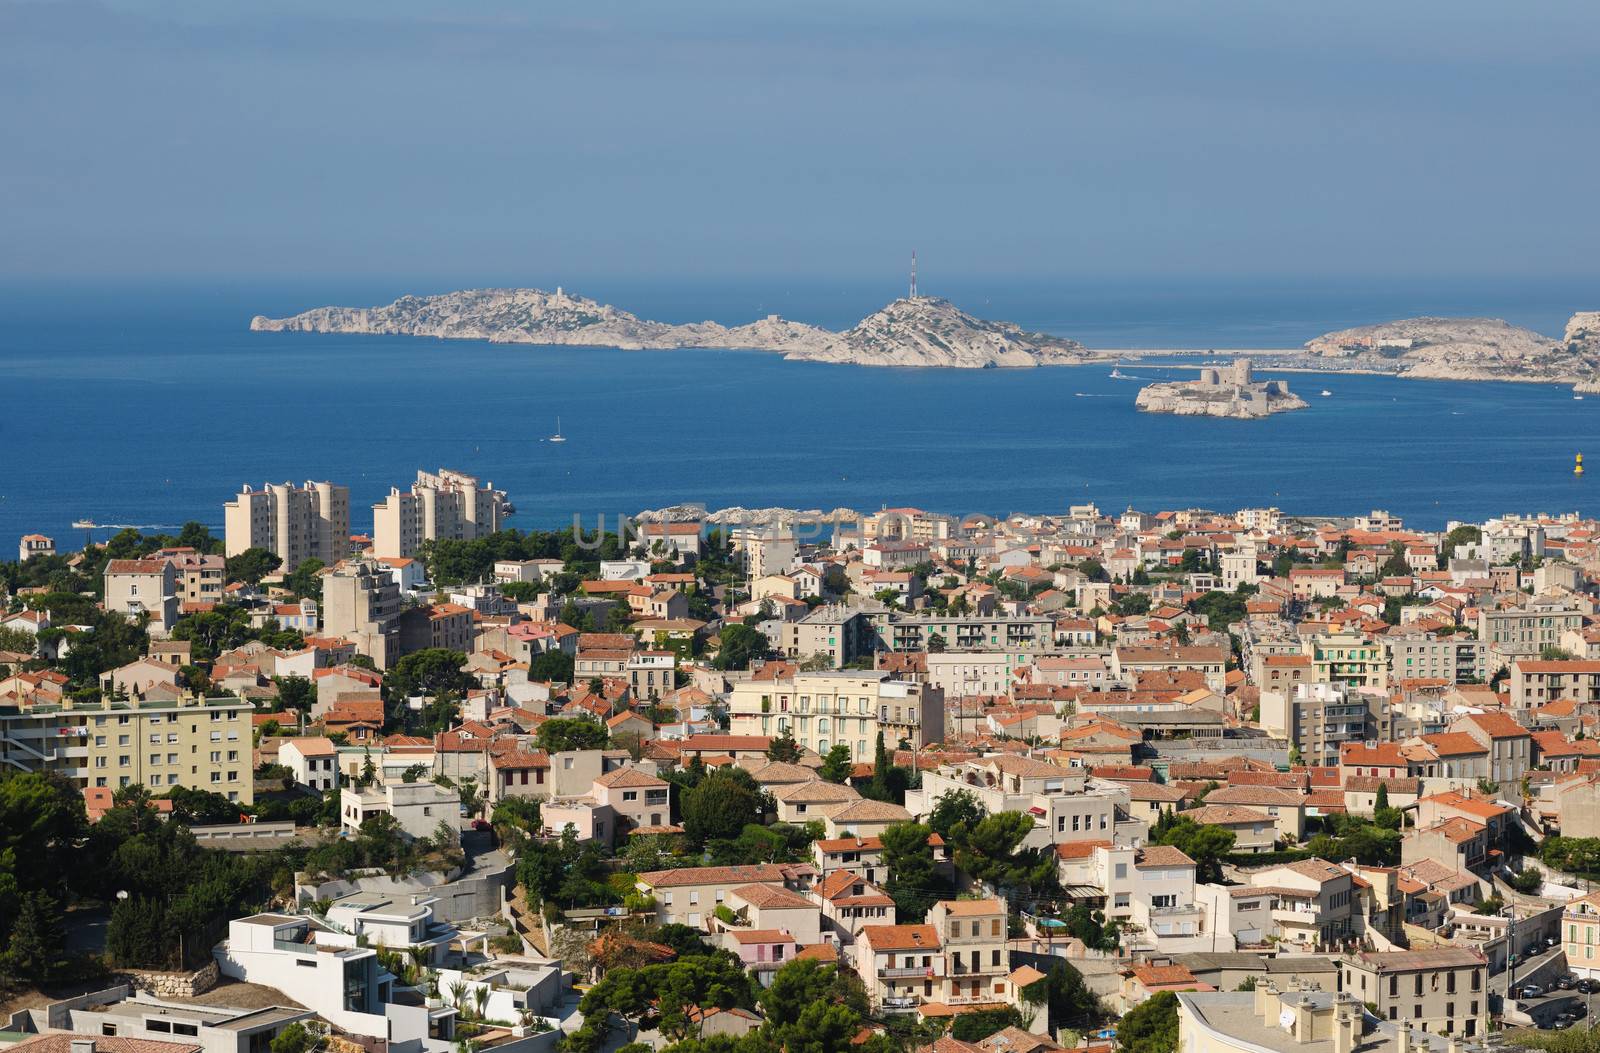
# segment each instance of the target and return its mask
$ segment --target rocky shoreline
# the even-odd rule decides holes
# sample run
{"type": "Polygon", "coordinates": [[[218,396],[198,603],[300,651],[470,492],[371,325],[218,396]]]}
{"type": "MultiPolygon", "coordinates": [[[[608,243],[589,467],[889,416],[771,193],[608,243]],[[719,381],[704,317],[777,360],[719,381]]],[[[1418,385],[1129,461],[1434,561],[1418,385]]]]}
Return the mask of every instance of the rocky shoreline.
{"type": "MultiPolygon", "coordinates": [[[[1106,362],[1125,356],[1246,354],[1238,351],[1095,351],[1072,339],[1022,329],[1012,323],[980,319],[937,297],[919,296],[898,299],[840,333],[775,315],[734,327],[710,321],[680,324],[653,321],[559,289],[552,293],[536,289],[477,289],[430,296],[405,296],[383,307],[322,307],[284,318],[253,317],[253,331],[405,335],[521,344],[652,350],[696,348],[758,350],[782,354],[787,360],[910,368],[1026,368],[1106,362]]],[[[1299,371],[1381,374],[1420,379],[1572,384],[1577,392],[1600,391],[1600,311],[1574,313],[1559,340],[1498,319],[1417,317],[1330,332],[1306,342],[1302,349],[1247,354],[1263,367],[1299,371]]],[[[1175,403],[1170,412],[1212,412],[1175,403]]]]}
{"type": "Polygon", "coordinates": [[[712,321],[677,325],[642,319],[619,308],[569,294],[559,287],[554,293],[533,289],[469,290],[428,297],[405,296],[386,306],[366,308],[322,307],[284,318],[253,317],[252,331],[406,335],[451,339],[478,339],[502,343],[603,347],[627,350],[701,348],[762,350],[782,353],[786,359],[856,365],[958,368],[1025,368],[1095,361],[1102,357],[1070,339],[1024,330],[1012,323],[979,319],[936,297],[920,296],[897,299],[842,333],[774,316],[731,328],[712,321]]]}

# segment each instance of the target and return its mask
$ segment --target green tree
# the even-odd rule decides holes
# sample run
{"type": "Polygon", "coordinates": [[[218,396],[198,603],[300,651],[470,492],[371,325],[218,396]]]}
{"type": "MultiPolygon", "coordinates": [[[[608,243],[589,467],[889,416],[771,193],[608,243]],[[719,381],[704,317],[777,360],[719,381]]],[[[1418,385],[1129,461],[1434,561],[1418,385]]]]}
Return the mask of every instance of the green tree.
{"type": "Polygon", "coordinates": [[[946,792],[937,799],[928,819],[928,826],[948,842],[953,843],[961,838],[957,830],[970,829],[983,819],[987,813],[977,796],[971,791],[959,789],[946,792]]]}
{"type": "Polygon", "coordinates": [[[242,582],[251,585],[258,585],[262,579],[276,570],[282,563],[281,558],[267,550],[257,547],[253,547],[226,559],[226,573],[229,581],[242,582]]]}
{"type": "Polygon", "coordinates": [[[1098,999],[1088,988],[1080,972],[1068,962],[1056,958],[1047,974],[1049,1023],[1055,1029],[1067,1028],[1080,1030],[1098,1023],[1102,1013],[1098,999]]]}
{"type": "Polygon", "coordinates": [[[1018,812],[1001,812],[987,816],[971,827],[956,842],[954,855],[957,865],[978,880],[987,882],[999,889],[1024,898],[1035,898],[1049,893],[1057,887],[1056,859],[1053,850],[1022,847],[1022,842],[1035,827],[1032,815],[1018,812]]]}
{"type": "Polygon", "coordinates": [[[699,784],[683,795],[681,809],[684,832],[691,846],[700,847],[712,840],[737,838],[746,825],[760,823],[763,811],[762,796],[749,775],[741,769],[732,768],[716,770],[706,775],[699,784]]]}
{"type": "Polygon", "coordinates": [[[821,778],[826,781],[838,784],[844,784],[849,778],[853,769],[850,750],[847,745],[840,743],[831,748],[826,756],[819,772],[821,778]]]}
{"type": "Polygon", "coordinates": [[[573,657],[559,650],[552,650],[534,657],[530,665],[529,679],[549,682],[571,684],[574,672],[574,662],[573,657]]]}
{"type": "Polygon", "coordinates": [[[163,795],[173,804],[172,818],[176,821],[191,825],[210,825],[238,823],[246,810],[222,794],[204,790],[180,786],[174,786],[163,795]]]}
{"type": "Polygon", "coordinates": [[[603,749],[609,745],[609,733],[605,726],[586,718],[552,718],[539,725],[536,734],[536,740],[541,749],[551,752],[603,749]]]}
{"type": "Polygon", "coordinates": [[[384,676],[384,691],[392,707],[403,704],[404,700],[413,695],[462,697],[474,684],[473,677],[461,670],[467,659],[462,652],[444,648],[426,648],[404,656],[384,676]]]}
{"type": "Polygon", "coordinates": [[[911,821],[887,826],[880,835],[887,876],[884,885],[885,891],[895,902],[897,922],[903,924],[920,923],[940,897],[944,883],[937,875],[933,850],[928,841],[932,833],[928,826],[911,821]]]}
{"type": "Polygon", "coordinates": [[[1468,545],[1480,543],[1482,538],[1480,527],[1472,525],[1462,525],[1454,528],[1448,532],[1441,544],[1441,554],[1446,561],[1453,557],[1456,548],[1462,545],[1468,545]]]}
{"type": "Polygon", "coordinates": [[[1017,1009],[1010,1005],[999,1008],[974,1010],[956,1016],[951,1027],[951,1037],[963,1042],[976,1043],[1007,1027],[1022,1027],[1025,1023],[1017,1009]]]}
{"type": "Polygon", "coordinates": [[[1117,1041],[1120,1053],[1175,1053],[1178,1040],[1177,996],[1169,990],[1157,993],[1136,1006],[1122,1017],[1117,1030],[1117,1041]]]}
{"type": "Polygon", "coordinates": [[[766,656],[770,649],[770,644],[765,635],[751,627],[740,624],[732,624],[724,627],[720,634],[720,645],[712,664],[717,670],[747,670],[752,660],[766,656]]]}
{"type": "Polygon", "coordinates": [[[806,1009],[813,1004],[832,1002],[845,1006],[862,1018],[869,1014],[866,993],[861,983],[853,974],[814,960],[802,959],[790,962],[776,971],[770,986],[760,993],[758,1000],[769,1025],[775,1028],[786,1028],[799,1023],[806,1009]]]}
{"type": "Polygon", "coordinates": [[[10,939],[25,896],[32,893],[43,893],[58,901],[66,896],[68,879],[82,868],[82,857],[77,847],[89,830],[82,795],[60,775],[9,771],[0,774],[0,948],[10,939]]]}
{"type": "Polygon", "coordinates": [[[55,899],[44,892],[34,891],[23,895],[6,952],[0,958],[4,966],[0,972],[38,984],[53,980],[64,965],[63,937],[60,925],[60,909],[55,899]]]}
{"type": "Polygon", "coordinates": [[[911,774],[908,769],[900,768],[892,763],[892,756],[885,746],[883,734],[880,729],[876,739],[873,775],[863,793],[863,797],[896,804],[903,804],[906,791],[910,786],[911,774]]]}
{"type": "Polygon", "coordinates": [[[270,1045],[271,1053],[311,1053],[316,1043],[313,1035],[301,1023],[297,1022],[287,1027],[271,1040],[270,1045]]]}
{"type": "Polygon", "coordinates": [[[787,763],[797,763],[801,756],[801,748],[791,734],[786,731],[772,739],[767,750],[766,755],[769,760],[787,763]]]}
{"type": "Polygon", "coordinates": [[[297,597],[306,598],[321,599],[322,591],[322,582],[321,573],[326,565],[322,560],[312,557],[303,561],[291,572],[283,577],[283,585],[297,597]]]}
{"type": "Polygon", "coordinates": [[[0,651],[26,655],[33,655],[38,640],[34,634],[25,630],[6,627],[0,627],[0,651]]]}
{"type": "Polygon", "coordinates": [[[1355,859],[1362,864],[1372,866],[1396,866],[1400,860],[1401,834],[1397,828],[1386,828],[1371,820],[1356,816],[1335,814],[1324,817],[1323,831],[1310,839],[1305,847],[1316,856],[1327,859],[1355,859]]]}
{"type": "Polygon", "coordinates": [[[1190,817],[1178,815],[1162,828],[1158,823],[1159,834],[1152,830],[1152,836],[1156,843],[1177,847],[1196,862],[1197,880],[1214,882],[1221,881],[1220,859],[1234,848],[1236,834],[1216,825],[1196,824],[1190,817]]]}

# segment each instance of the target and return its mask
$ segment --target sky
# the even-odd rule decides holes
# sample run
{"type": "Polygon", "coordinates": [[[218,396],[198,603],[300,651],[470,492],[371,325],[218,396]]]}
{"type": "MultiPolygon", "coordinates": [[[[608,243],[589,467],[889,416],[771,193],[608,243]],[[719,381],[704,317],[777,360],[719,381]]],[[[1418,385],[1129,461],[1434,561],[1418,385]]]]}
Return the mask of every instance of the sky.
{"type": "Polygon", "coordinates": [[[1365,276],[1494,282],[1599,277],[1600,75],[1600,5],[1588,0],[1519,5],[1471,0],[1321,3],[1122,0],[755,2],[748,0],[477,0],[462,2],[279,0],[0,0],[0,280],[227,277],[241,281],[394,280],[429,287],[663,277],[696,281],[790,275],[844,281],[903,269],[914,247],[927,274],[1058,279],[1365,276]]]}

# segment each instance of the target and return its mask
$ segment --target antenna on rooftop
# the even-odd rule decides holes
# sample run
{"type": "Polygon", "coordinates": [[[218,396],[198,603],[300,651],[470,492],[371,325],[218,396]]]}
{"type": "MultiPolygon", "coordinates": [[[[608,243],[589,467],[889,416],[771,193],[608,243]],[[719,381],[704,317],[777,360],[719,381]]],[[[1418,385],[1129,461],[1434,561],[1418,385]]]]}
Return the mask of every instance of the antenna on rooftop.
{"type": "Polygon", "coordinates": [[[917,286],[917,278],[916,251],[912,249],[911,258],[910,284],[909,291],[909,297],[914,300],[918,295],[917,286]]]}

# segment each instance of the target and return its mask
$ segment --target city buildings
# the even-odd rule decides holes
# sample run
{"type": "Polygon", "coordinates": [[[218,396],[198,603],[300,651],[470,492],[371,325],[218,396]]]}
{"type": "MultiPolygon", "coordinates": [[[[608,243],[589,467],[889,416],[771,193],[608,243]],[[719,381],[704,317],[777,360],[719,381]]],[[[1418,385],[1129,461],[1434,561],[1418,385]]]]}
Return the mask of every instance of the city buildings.
{"type": "Polygon", "coordinates": [[[384,500],[374,505],[373,555],[382,558],[413,557],[424,541],[440,539],[471,540],[499,531],[510,507],[505,492],[464,473],[442,468],[434,473],[419,471],[415,481],[406,492],[394,487],[384,500]]]}
{"type": "Polygon", "coordinates": [[[350,533],[349,488],[328,482],[307,482],[302,485],[266,483],[259,491],[246,486],[224,508],[225,552],[230,558],[255,547],[276,554],[282,561],[281,572],[290,573],[307,559],[315,558],[331,566],[346,555],[350,533]]]}
{"type": "Polygon", "coordinates": [[[854,760],[871,761],[880,733],[886,745],[913,748],[944,738],[944,694],[933,686],[894,679],[886,670],[799,672],[783,680],[750,680],[735,684],[729,698],[730,731],[735,735],[791,736],[802,746],[824,756],[835,744],[847,745],[854,760]]]}

